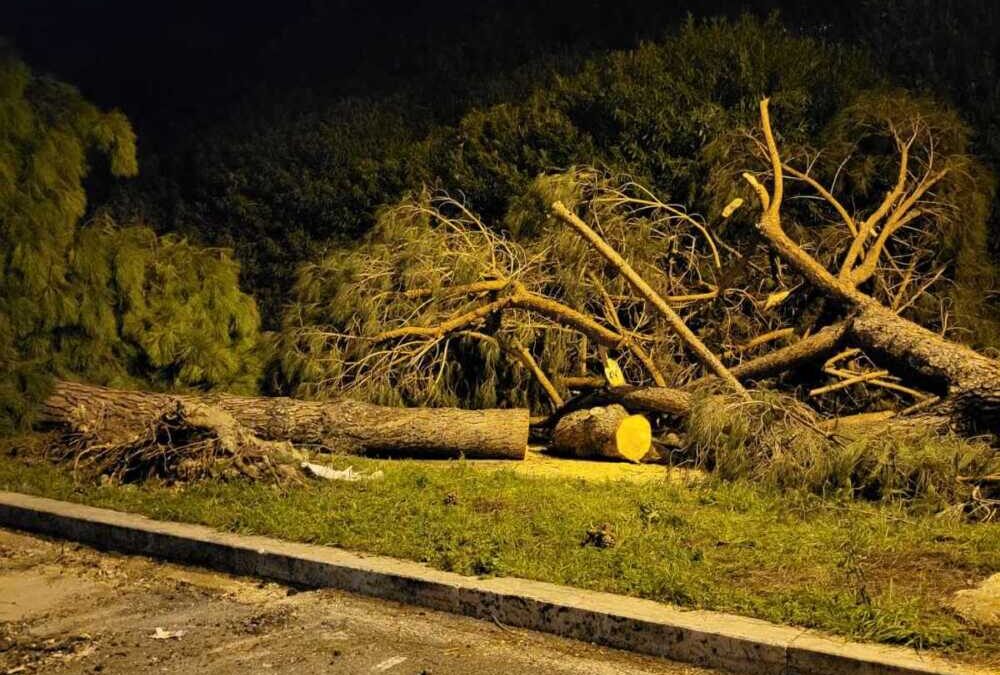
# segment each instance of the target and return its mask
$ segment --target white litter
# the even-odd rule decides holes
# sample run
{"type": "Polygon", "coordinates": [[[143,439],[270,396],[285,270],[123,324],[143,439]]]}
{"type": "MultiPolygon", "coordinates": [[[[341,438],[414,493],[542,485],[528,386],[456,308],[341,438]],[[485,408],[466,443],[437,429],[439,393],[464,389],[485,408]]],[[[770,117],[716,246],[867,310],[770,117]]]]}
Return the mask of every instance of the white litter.
{"type": "Polygon", "coordinates": [[[336,470],[328,466],[302,461],[301,468],[307,473],[315,477],[333,481],[334,480],[353,482],[368,480],[380,480],[384,478],[384,474],[381,470],[377,470],[369,474],[355,471],[352,466],[342,470],[336,470]]]}
{"type": "Polygon", "coordinates": [[[165,630],[161,627],[156,627],[154,632],[149,638],[160,640],[173,639],[179,639],[185,635],[187,631],[181,630],[171,631],[165,630]]]}
{"type": "Polygon", "coordinates": [[[397,656],[388,659],[376,665],[372,668],[372,672],[384,672],[396,666],[401,664],[407,660],[407,657],[397,656]]]}

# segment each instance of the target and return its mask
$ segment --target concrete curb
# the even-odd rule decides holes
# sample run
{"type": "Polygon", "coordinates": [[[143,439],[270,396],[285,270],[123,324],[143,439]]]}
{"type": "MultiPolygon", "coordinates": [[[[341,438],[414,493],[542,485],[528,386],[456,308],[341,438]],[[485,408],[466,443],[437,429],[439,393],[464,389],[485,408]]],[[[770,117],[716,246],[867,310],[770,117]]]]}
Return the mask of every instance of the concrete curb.
{"type": "Polygon", "coordinates": [[[330,547],[291,543],[269,538],[219,532],[202,526],[152,520],[142,516],[8,492],[0,492],[0,525],[77,541],[103,549],[152,556],[243,575],[258,576],[306,587],[330,587],[543,632],[655,656],[756,675],[818,675],[823,674],[870,675],[953,674],[978,672],[900,648],[845,642],[800,629],[737,616],[701,611],[684,611],[651,601],[514,578],[473,578],[431,569],[423,565],[386,557],[362,555],[330,547]]]}

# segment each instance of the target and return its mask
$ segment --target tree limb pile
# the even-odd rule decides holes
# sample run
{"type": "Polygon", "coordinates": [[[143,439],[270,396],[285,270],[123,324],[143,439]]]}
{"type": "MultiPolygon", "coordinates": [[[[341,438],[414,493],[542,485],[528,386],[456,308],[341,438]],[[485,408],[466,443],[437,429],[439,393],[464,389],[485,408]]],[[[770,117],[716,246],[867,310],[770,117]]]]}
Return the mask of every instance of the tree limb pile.
{"type": "MultiPolygon", "coordinates": [[[[571,175],[579,189],[576,209],[555,199],[551,212],[566,229],[551,228],[535,249],[503,239],[450,199],[411,209],[431,219],[455,241],[453,269],[473,255],[489,262],[464,282],[385,291],[381,325],[399,323],[376,331],[335,331],[304,324],[298,335],[336,341],[339,354],[348,356],[333,385],[350,390],[377,372],[390,383],[408,368],[443,374],[465,338],[488,344],[521,366],[556,416],[593,405],[619,403],[630,409],[684,419],[690,411],[692,391],[720,386],[745,395],[745,382],[803,380],[802,398],[853,415],[877,408],[879,421],[918,415],[948,420],[948,427],[968,433],[995,432],[1000,424],[1000,364],[903,316],[924,300],[942,273],[933,263],[933,230],[953,217],[934,192],[961,170],[963,158],[937,155],[932,127],[918,116],[886,125],[898,151],[898,166],[886,192],[868,211],[854,212],[808,170],[800,170],[780,155],[766,100],[760,105],[761,138],[749,135],[765,161],[766,171],[741,174],[761,205],[757,228],[765,247],[726,245],[706,223],[630,181],[583,170],[571,175]],[[807,246],[797,242],[782,224],[787,175],[813,191],[836,215],[807,246]],[[587,364],[602,364],[608,352],[618,355],[631,385],[610,387],[587,364]],[[578,402],[571,392],[599,389],[578,402]],[[780,312],[788,303],[799,303],[799,311],[780,312]],[[423,302],[409,310],[399,302],[423,302]],[[594,225],[580,216],[581,204],[594,225]]],[[[744,202],[738,198],[723,212],[726,218],[744,202]]]]}

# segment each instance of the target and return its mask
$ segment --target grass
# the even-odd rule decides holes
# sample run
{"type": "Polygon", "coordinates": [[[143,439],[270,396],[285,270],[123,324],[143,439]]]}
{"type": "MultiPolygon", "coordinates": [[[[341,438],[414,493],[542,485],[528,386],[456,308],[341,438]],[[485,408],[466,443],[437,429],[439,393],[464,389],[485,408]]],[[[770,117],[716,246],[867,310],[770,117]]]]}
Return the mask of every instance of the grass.
{"type": "Polygon", "coordinates": [[[981,662],[1000,664],[1000,631],[965,624],[944,605],[950,594],[1000,570],[1000,525],[915,514],[901,506],[817,497],[805,491],[784,492],[743,482],[593,481],[532,477],[506,470],[483,470],[463,461],[435,464],[336,457],[330,461],[337,468],[382,469],[386,478],[378,482],[313,484],[287,489],[246,482],[202,482],[183,487],[77,484],[66,468],[0,453],[0,488],[247,533],[253,533],[423,561],[437,568],[473,575],[511,575],[648,598],[684,606],[732,612],[777,622],[812,627],[856,639],[911,645],[981,662]],[[595,529],[613,537],[593,537],[595,529]]]}

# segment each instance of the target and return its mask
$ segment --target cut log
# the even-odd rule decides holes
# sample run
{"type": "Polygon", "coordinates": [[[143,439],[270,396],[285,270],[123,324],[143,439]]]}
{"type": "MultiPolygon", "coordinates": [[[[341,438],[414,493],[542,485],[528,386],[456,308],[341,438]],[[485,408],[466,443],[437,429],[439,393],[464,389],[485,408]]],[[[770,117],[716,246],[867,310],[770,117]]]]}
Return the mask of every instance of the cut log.
{"type": "Polygon", "coordinates": [[[638,462],[649,452],[652,442],[651,424],[643,415],[631,415],[620,404],[575,411],[562,417],[557,424],[552,434],[552,448],[555,452],[581,458],[602,458],[638,462]]]}
{"type": "Polygon", "coordinates": [[[196,405],[221,410],[262,440],[284,441],[351,453],[442,458],[464,456],[470,458],[523,459],[527,448],[530,412],[526,409],[465,410],[449,408],[391,408],[345,399],[330,401],[305,401],[283,397],[245,397],[225,395],[169,394],[119,390],[58,380],[43,407],[42,422],[85,430],[110,442],[125,442],[147,428],[166,413],[179,407],[196,405]]]}

